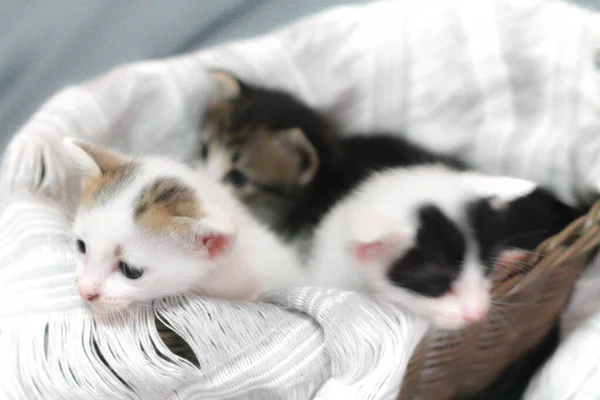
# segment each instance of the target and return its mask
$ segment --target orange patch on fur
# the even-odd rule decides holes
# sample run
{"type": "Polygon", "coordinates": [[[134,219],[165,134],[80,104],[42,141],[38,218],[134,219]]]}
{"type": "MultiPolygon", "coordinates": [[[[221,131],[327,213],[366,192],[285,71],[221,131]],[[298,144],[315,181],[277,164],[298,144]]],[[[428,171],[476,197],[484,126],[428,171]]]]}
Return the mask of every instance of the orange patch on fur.
{"type": "Polygon", "coordinates": [[[229,154],[227,158],[230,164],[227,169],[238,169],[253,181],[265,184],[299,184],[300,174],[299,167],[302,163],[300,151],[313,149],[307,153],[309,162],[308,168],[313,172],[319,167],[319,161],[313,146],[303,135],[298,138],[294,136],[291,129],[279,131],[269,129],[263,126],[253,127],[242,126],[237,130],[232,130],[232,114],[235,109],[235,100],[212,103],[208,108],[204,118],[204,135],[219,144],[221,150],[229,154]],[[232,161],[233,152],[238,152],[240,156],[237,161],[232,161]],[[230,143],[235,143],[234,147],[230,143]]]}
{"type": "Polygon", "coordinates": [[[298,155],[291,149],[280,143],[277,132],[272,131],[265,128],[258,128],[250,138],[246,141],[246,152],[253,156],[245,160],[246,168],[251,171],[257,176],[259,181],[267,183],[290,184],[297,183],[299,178],[297,166],[298,162],[296,159],[298,155]]]}
{"type": "Polygon", "coordinates": [[[144,229],[156,233],[170,231],[177,229],[177,225],[173,224],[172,217],[184,217],[198,219],[204,215],[193,190],[175,178],[159,178],[144,188],[135,203],[134,210],[134,220],[144,229]]]}

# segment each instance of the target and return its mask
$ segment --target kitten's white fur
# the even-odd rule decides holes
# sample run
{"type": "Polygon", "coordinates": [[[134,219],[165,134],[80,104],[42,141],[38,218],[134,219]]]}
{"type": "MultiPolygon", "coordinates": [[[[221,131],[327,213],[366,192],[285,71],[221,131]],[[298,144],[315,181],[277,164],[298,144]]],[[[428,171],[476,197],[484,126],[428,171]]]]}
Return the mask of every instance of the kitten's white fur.
{"type": "Polygon", "coordinates": [[[309,268],[310,278],[314,285],[367,292],[382,300],[394,303],[414,312],[427,316],[440,328],[459,329],[474,319],[482,318],[486,315],[490,301],[490,281],[485,278],[483,267],[478,257],[476,242],[467,234],[467,255],[462,273],[454,286],[455,295],[445,295],[439,298],[428,298],[394,286],[385,276],[390,260],[403,254],[413,243],[418,228],[417,209],[427,203],[437,205],[445,214],[465,230],[465,207],[468,202],[484,197],[493,197],[492,204],[499,207],[508,202],[531,192],[536,188],[532,182],[512,178],[488,176],[472,172],[459,172],[440,165],[424,165],[410,168],[397,168],[375,173],[329,213],[315,232],[313,253],[309,268]],[[364,263],[351,252],[352,243],[366,244],[378,242],[387,243],[390,255],[364,263]]]}
{"type": "MultiPolygon", "coordinates": [[[[74,234],[86,242],[86,256],[82,258],[77,272],[80,284],[86,281],[101,285],[99,299],[91,303],[98,309],[107,310],[120,309],[132,303],[193,291],[214,297],[229,299],[255,299],[261,292],[275,288],[305,284],[305,278],[295,253],[279,241],[277,237],[254,219],[233,196],[222,187],[206,177],[201,169],[195,171],[169,159],[154,157],[147,157],[136,160],[140,165],[139,172],[129,185],[120,190],[104,205],[79,209],[74,220],[74,234]],[[182,238],[165,235],[154,236],[146,234],[134,223],[133,214],[134,202],[144,187],[158,177],[176,177],[195,190],[207,218],[201,218],[199,229],[205,229],[227,235],[231,240],[231,245],[225,253],[213,260],[208,259],[202,252],[190,250],[190,246],[182,238]],[[123,256],[131,265],[144,268],[143,276],[136,280],[128,279],[115,269],[114,249],[116,245],[122,246],[123,256]]],[[[100,172],[95,162],[76,145],[66,142],[74,159],[87,175],[96,175],[100,172]]]]}
{"type": "MultiPolygon", "coordinates": [[[[364,291],[384,301],[391,302],[429,318],[440,328],[456,329],[485,316],[490,302],[489,281],[485,278],[475,242],[466,231],[467,254],[462,274],[453,286],[454,293],[437,298],[427,298],[392,285],[386,277],[386,271],[392,259],[400,256],[413,244],[418,227],[417,209],[424,204],[433,204],[465,230],[465,207],[468,202],[484,197],[493,197],[492,205],[499,207],[534,190],[535,184],[520,179],[488,176],[472,172],[459,172],[440,165],[425,165],[408,168],[397,168],[375,173],[332,209],[317,228],[309,261],[307,278],[302,270],[298,256],[291,246],[286,246],[261,224],[221,185],[208,178],[202,168],[194,170],[165,158],[147,157],[137,160],[140,166],[135,178],[104,205],[79,209],[74,222],[74,234],[86,242],[87,250],[85,260],[78,269],[81,284],[86,280],[101,284],[100,299],[92,303],[100,309],[120,309],[132,303],[193,291],[215,297],[230,299],[254,299],[263,291],[281,287],[311,284],[324,287],[364,291]],[[213,260],[189,249],[188,243],[180,237],[147,235],[133,221],[133,207],[144,186],[163,176],[176,177],[195,190],[206,216],[198,222],[198,232],[208,231],[226,235],[233,243],[225,253],[213,260]],[[132,265],[145,268],[143,276],[137,280],[128,279],[115,269],[114,247],[121,245],[126,260],[132,265]],[[351,251],[353,245],[383,243],[386,250],[373,259],[361,260],[351,251]]],[[[77,164],[89,175],[98,175],[100,170],[93,160],[75,144],[67,143],[77,164]]]]}

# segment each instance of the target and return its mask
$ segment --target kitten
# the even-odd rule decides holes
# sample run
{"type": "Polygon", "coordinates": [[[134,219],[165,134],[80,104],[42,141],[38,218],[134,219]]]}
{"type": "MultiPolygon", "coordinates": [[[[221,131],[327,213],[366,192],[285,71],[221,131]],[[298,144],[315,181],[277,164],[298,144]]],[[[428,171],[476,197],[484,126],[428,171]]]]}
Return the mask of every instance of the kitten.
{"type": "Polygon", "coordinates": [[[145,301],[165,296],[193,292],[219,298],[253,300],[262,292],[269,289],[306,283],[296,256],[278,240],[276,236],[253,219],[239,202],[220,185],[204,177],[201,171],[195,171],[174,161],[157,157],[131,158],[82,142],[67,139],[65,143],[70,155],[88,178],[82,185],[82,197],[74,221],[75,246],[82,259],[77,272],[77,290],[82,297],[97,311],[119,310],[132,303],[145,301]]]}
{"type": "MultiPolygon", "coordinates": [[[[268,223],[283,238],[297,245],[299,256],[312,260],[314,276],[324,286],[357,289],[369,284],[369,291],[382,291],[407,308],[427,315],[435,312],[439,303],[442,316],[433,316],[437,325],[449,328],[460,327],[469,321],[483,318],[489,306],[489,282],[481,272],[494,266],[517,262],[545,238],[558,232],[579,214],[557,201],[547,191],[537,188],[502,203],[504,192],[495,192],[524,181],[465,172],[464,166],[456,160],[428,152],[400,138],[386,135],[355,136],[342,139],[325,117],[285,92],[253,87],[224,72],[212,73],[213,87],[212,99],[204,123],[201,163],[209,168],[212,177],[223,182],[260,218],[268,223]],[[344,220],[335,217],[347,197],[353,198],[357,186],[364,187],[376,171],[397,166],[412,167],[404,172],[420,170],[429,187],[405,177],[389,180],[389,186],[378,192],[382,200],[398,197],[395,212],[411,222],[412,235],[427,241],[418,246],[429,249],[430,255],[418,254],[410,246],[406,248],[406,257],[393,268],[380,260],[379,275],[352,274],[353,269],[338,261],[349,254],[335,252],[342,244],[332,237],[323,237],[321,224],[344,224],[344,220]],[[458,284],[460,265],[466,258],[475,267],[471,286],[458,284]],[[460,309],[472,296],[478,306],[469,311],[460,309]],[[499,197],[502,207],[493,204],[483,194],[499,197]],[[462,197],[464,202],[449,204],[447,200],[462,197]],[[476,184],[489,191],[478,194],[476,184]],[[447,178],[457,186],[443,184],[447,178]],[[461,295],[447,296],[449,291],[457,292],[461,295]],[[467,289],[455,291],[454,286],[467,289]],[[317,238],[312,237],[317,226],[317,238]],[[451,311],[459,316],[446,315],[451,311]],[[419,194],[428,194],[421,200],[419,194]],[[386,266],[390,273],[383,274],[386,266]]],[[[368,218],[355,226],[387,225],[368,218]]],[[[411,242],[401,240],[399,249],[411,242]]]]}
{"type": "Polygon", "coordinates": [[[573,214],[558,202],[539,207],[540,196],[547,196],[531,182],[514,178],[484,175],[468,171],[458,171],[443,165],[424,165],[405,168],[396,168],[375,173],[337,204],[317,228],[309,274],[313,285],[366,292],[378,299],[427,317],[439,328],[454,330],[484,319],[490,307],[490,285],[489,272],[498,264],[517,262],[543,238],[555,233],[571,221],[573,214]]]}
{"type": "Polygon", "coordinates": [[[221,181],[263,221],[283,237],[291,239],[310,231],[339,199],[373,171],[386,167],[442,162],[457,168],[463,168],[458,162],[423,150],[400,138],[382,134],[341,138],[332,122],[288,93],[276,90],[254,87],[224,72],[216,72],[211,75],[213,84],[212,97],[205,115],[199,159],[212,177],[221,181]]]}
{"type": "Polygon", "coordinates": [[[289,208],[290,203],[301,194],[313,179],[317,171],[334,169],[339,163],[338,141],[333,125],[318,113],[285,92],[253,87],[224,72],[216,72],[211,75],[213,85],[212,96],[204,117],[199,155],[200,162],[212,177],[221,181],[263,221],[273,228],[285,225],[283,218],[289,208]]]}

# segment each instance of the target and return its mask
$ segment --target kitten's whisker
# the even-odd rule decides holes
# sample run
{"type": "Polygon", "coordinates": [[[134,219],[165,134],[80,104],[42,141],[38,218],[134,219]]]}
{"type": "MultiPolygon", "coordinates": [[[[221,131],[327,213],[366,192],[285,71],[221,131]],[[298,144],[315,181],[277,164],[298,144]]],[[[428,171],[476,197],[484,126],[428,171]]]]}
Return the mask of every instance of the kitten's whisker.
{"type": "Polygon", "coordinates": [[[137,306],[153,309],[155,308],[154,305],[148,303],[135,301],[130,304],[133,304],[137,306]]]}
{"type": "Polygon", "coordinates": [[[507,269],[512,272],[525,272],[531,269],[531,266],[527,265],[529,264],[525,264],[523,265],[518,263],[514,263],[509,266],[504,266],[502,267],[498,266],[498,268],[503,268],[507,269]]]}
{"type": "Polygon", "coordinates": [[[515,239],[520,238],[526,237],[529,235],[541,234],[540,235],[545,237],[549,235],[549,233],[553,230],[549,229],[540,229],[536,230],[533,230],[524,232],[520,232],[511,236],[504,238],[497,243],[501,246],[515,239]]]}
{"type": "Polygon", "coordinates": [[[500,307],[492,307],[489,312],[490,319],[495,319],[499,321],[503,326],[503,328],[509,328],[509,325],[507,320],[508,319],[504,317],[509,315],[509,313],[508,312],[500,307]]]}
{"type": "Polygon", "coordinates": [[[492,300],[491,303],[492,305],[507,306],[523,306],[527,304],[528,303],[520,302],[504,302],[496,300],[492,300]]]}
{"type": "Polygon", "coordinates": [[[131,308],[129,307],[126,308],[126,309],[132,317],[133,320],[137,323],[143,323],[143,319],[141,315],[131,308]]]}

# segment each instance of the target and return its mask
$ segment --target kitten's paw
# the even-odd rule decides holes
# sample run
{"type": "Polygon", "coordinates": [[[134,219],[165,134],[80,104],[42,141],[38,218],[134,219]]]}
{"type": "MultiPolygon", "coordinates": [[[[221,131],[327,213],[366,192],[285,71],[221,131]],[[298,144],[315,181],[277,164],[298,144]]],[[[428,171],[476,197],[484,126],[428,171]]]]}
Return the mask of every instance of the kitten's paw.
{"type": "Polygon", "coordinates": [[[69,189],[69,163],[62,148],[62,137],[54,133],[21,133],[14,137],[5,150],[0,171],[0,181],[4,190],[9,192],[13,191],[24,190],[36,193],[41,193],[46,196],[57,199],[63,197],[69,189]]]}

